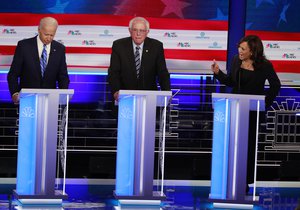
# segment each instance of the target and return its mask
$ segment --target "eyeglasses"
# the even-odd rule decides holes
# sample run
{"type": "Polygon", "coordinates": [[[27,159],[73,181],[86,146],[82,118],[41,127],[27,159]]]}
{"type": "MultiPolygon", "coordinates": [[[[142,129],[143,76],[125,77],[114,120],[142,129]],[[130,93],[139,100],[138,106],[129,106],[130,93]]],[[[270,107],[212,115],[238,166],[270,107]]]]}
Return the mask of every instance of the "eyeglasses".
{"type": "Polygon", "coordinates": [[[138,29],[134,28],[130,30],[132,31],[132,32],[141,34],[145,34],[148,30],[138,29]]]}

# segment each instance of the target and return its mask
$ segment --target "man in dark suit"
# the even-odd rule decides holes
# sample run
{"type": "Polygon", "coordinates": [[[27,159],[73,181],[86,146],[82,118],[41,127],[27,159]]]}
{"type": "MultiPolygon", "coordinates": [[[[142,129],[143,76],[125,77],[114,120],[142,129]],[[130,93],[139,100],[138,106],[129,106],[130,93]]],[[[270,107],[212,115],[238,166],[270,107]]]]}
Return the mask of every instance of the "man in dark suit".
{"type": "Polygon", "coordinates": [[[10,92],[14,103],[19,103],[19,91],[23,88],[45,88],[54,89],[58,87],[62,89],[68,89],[69,83],[65,54],[65,47],[60,43],[53,40],[58,26],[56,19],[49,17],[41,18],[38,30],[38,36],[31,38],[19,41],[15,51],[14,57],[9,71],[7,77],[10,92]]]}
{"type": "Polygon", "coordinates": [[[119,92],[120,89],[137,90],[158,90],[157,81],[158,79],[161,90],[170,90],[170,76],[166,66],[163,45],[160,41],[147,37],[149,30],[149,23],[145,18],[139,17],[134,17],[129,24],[129,29],[130,37],[120,39],[113,42],[110,64],[108,71],[108,79],[114,99],[118,102],[119,92]]]}

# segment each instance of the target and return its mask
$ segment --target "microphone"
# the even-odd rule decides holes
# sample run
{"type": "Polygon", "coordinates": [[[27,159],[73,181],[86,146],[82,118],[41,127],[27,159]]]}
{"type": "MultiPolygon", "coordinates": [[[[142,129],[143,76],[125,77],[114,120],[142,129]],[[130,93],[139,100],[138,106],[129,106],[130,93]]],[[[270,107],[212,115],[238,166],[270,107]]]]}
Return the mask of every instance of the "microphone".
{"type": "Polygon", "coordinates": [[[143,65],[141,65],[142,77],[143,90],[144,88],[145,90],[145,78],[144,74],[145,74],[144,70],[143,65]]]}
{"type": "Polygon", "coordinates": [[[138,85],[141,90],[146,90],[145,86],[144,75],[144,68],[142,62],[140,68],[139,72],[138,85]]]}
{"type": "Polygon", "coordinates": [[[181,89],[179,89],[173,94],[172,95],[169,100],[168,103],[168,105],[170,105],[174,97],[179,93],[181,89]]]}
{"type": "Polygon", "coordinates": [[[241,94],[241,68],[238,68],[238,94],[241,94]]]}

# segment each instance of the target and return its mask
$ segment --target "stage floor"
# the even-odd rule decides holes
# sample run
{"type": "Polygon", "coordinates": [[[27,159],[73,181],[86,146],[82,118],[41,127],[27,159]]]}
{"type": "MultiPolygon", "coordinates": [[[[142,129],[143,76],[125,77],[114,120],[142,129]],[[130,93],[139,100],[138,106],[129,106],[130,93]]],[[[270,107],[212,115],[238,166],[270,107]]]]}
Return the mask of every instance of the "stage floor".
{"type": "MultiPolygon", "coordinates": [[[[120,210],[124,209],[129,210],[183,210],[216,209],[208,199],[209,191],[210,193],[209,181],[168,181],[164,189],[167,199],[162,202],[160,206],[120,206],[113,196],[114,185],[106,182],[108,181],[86,180],[74,180],[67,182],[66,191],[69,197],[68,200],[63,201],[62,206],[19,206],[17,201],[12,195],[12,191],[15,187],[15,184],[6,182],[2,180],[0,186],[0,210],[13,209],[27,209],[44,210],[48,209],[55,210],[86,210],[90,209],[109,210],[120,210]]],[[[300,182],[258,182],[257,193],[256,195],[259,195],[259,203],[253,209],[280,209],[291,210],[300,209],[300,182]]],[[[250,187],[250,191],[254,190],[250,187]]]]}

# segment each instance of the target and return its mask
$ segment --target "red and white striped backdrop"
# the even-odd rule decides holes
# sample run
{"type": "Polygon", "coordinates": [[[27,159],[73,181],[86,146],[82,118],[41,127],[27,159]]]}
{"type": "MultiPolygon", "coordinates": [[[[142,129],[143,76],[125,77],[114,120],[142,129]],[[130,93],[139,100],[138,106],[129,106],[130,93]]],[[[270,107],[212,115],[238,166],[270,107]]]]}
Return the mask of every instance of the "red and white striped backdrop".
{"type": "MultiPolygon", "coordinates": [[[[150,31],[149,36],[164,42],[165,54],[169,71],[179,71],[188,73],[193,71],[206,73],[210,71],[211,60],[216,59],[224,70],[226,63],[227,37],[227,21],[212,21],[157,18],[148,18],[150,25],[150,31]]],[[[59,25],[55,38],[66,46],[67,60],[68,67],[71,69],[79,69],[80,71],[91,70],[106,70],[109,64],[112,42],[117,39],[124,37],[129,36],[128,27],[128,22],[133,17],[129,16],[101,15],[77,14],[56,14],[51,16],[57,18],[59,25]]],[[[277,72],[283,78],[297,80],[300,72],[300,33],[286,33],[255,31],[247,31],[247,34],[256,34],[262,38],[265,48],[265,54],[272,62],[277,72]]],[[[45,14],[0,13],[1,30],[0,39],[0,64],[1,70],[10,66],[16,45],[19,40],[37,35],[37,26],[41,17],[45,17],[45,14]]]]}

